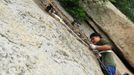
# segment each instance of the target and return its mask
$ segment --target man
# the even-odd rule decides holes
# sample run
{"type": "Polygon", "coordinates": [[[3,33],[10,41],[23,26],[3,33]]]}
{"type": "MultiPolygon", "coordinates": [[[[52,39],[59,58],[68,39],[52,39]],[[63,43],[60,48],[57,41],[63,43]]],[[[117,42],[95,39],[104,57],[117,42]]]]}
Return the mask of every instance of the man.
{"type": "Polygon", "coordinates": [[[101,61],[100,60],[101,63],[99,64],[103,65],[103,68],[102,69],[105,75],[115,75],[116,70],[114,60],[112,56],[112,45],[106,40],[102,38],[100,34],[96,33],[92,33],[90,36],[90,37],[92,44],[90,44],[90,47],[94,50],[98,50],[101,55],[100,59],[101,61]]]}

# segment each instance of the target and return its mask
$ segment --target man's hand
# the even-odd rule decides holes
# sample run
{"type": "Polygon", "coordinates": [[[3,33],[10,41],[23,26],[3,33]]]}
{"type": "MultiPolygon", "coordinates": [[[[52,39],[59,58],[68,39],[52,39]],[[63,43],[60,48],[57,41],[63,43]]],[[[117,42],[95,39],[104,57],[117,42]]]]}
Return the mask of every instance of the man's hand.
{"type": "Polygon", "coordinates": [[[97,49],[98,46],[93,44],[90,44],[90,46],[93,50],[97,49]]]}

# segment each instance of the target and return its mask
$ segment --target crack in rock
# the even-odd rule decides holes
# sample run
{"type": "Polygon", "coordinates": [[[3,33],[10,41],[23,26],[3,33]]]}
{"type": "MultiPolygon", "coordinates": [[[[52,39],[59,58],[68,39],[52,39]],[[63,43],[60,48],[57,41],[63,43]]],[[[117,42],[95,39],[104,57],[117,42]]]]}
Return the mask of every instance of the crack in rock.
{"type": "Polygon", "coordinates": [[[0,36],[5,38],[10,42],[14,44],[19,45],[24,47],[25,45],[17,43],[11,40],[6,36],[5,35],[0,33],[0,36]]]}

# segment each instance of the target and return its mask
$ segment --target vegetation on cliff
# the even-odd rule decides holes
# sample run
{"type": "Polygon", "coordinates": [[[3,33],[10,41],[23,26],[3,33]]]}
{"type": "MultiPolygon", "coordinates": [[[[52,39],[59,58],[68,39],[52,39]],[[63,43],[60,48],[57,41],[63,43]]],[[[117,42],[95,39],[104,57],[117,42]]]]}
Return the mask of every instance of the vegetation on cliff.
{"type": "Polygon", "coordinates": [[[81,21],[82,21],[86,18],[86,14],[82,6],[80,6],[79,2],[81,1],[79,0],[58,0],[68,13],[73,16],[76,20],[81,21]]]}
{"type": "MultiPolygon", "coordinates": [[[[76,20],[82,21],[86,18],[86,14],[82,6],[80,6],[80,2],[79,4],[80,0],[58,0],[68,13],[73,16],[76,20]]],[[[123,13],[131,20],[134,22],[134,0],[108,0],[110,1],[123,13]]],[[[109,1],[107,0],[102,0],[105,1],[109,1]]]]}

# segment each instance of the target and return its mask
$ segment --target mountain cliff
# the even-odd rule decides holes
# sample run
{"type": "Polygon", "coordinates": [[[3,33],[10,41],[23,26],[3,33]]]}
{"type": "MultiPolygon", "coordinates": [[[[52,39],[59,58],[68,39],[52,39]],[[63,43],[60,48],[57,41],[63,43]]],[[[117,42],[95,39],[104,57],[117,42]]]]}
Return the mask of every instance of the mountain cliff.
{"type": "MultiPolygon", "coordinates": [[[[103,73],[95,56],[93,53],[84,42],[85,42],[85,37],[84,40],[78,37],[77,35],[82,33],[77,33],[79,32],[79,28],[74,28],[74,26],[71,26],[71,21],[72,23],[73,19],[59,4],[55,4],[55,6],[53,6],[53,9],[58,10],[55,15],[55,13],[50,14],[51,11],[47,12],[46,13],[45,7],[49,5],[50,5],[52,0],[1,0],[0,3],[0,39],[0,74],[3,75],[103,75],[103,73]],[[72,28],[76,31],[71,30],[72,28]]],[[[116,61],[118,68],[121,73],[127,72],[131,75],[132,75],[130,71],[125,67],[117,56],[113,53],[114,58],[116,61]]],[[[95,13],[93,13],[97,11],[89,11],[89,6],[86,6],[87,12],[92,12],[86,16],[93,16],[91,17],[97,21],[99,22],[96,22],[100,24],[103,23],[97,20],[96,20],[95,13]]],[[[82,29],[86,29],[84,27],[85,25],[87,31],[92,32],[94,30],[88,30],[88,25],[84,23],[82,29]]],[[[111,38],[118,44],[118,41],[112,34],[111,38]]],[[[88,32],[84,33],[88,34],[88,32]]],[[[105,16],[104,21],[106,18],[105,16]]],[[[109,34],[111,34],[110,31],[109,34]]]]}
{"type": "Polygon", "coordinates": [[[3,75],[103,75],[96,59],[92,52],[88,50],[89,49],[82,44],[73,36],[67,30],[62,23],[61,23],[53,18],[47,13],[42,11],[34,1],[30,0],[1,0],[0,3],[0,55],[0,74],[3,75]]]}

